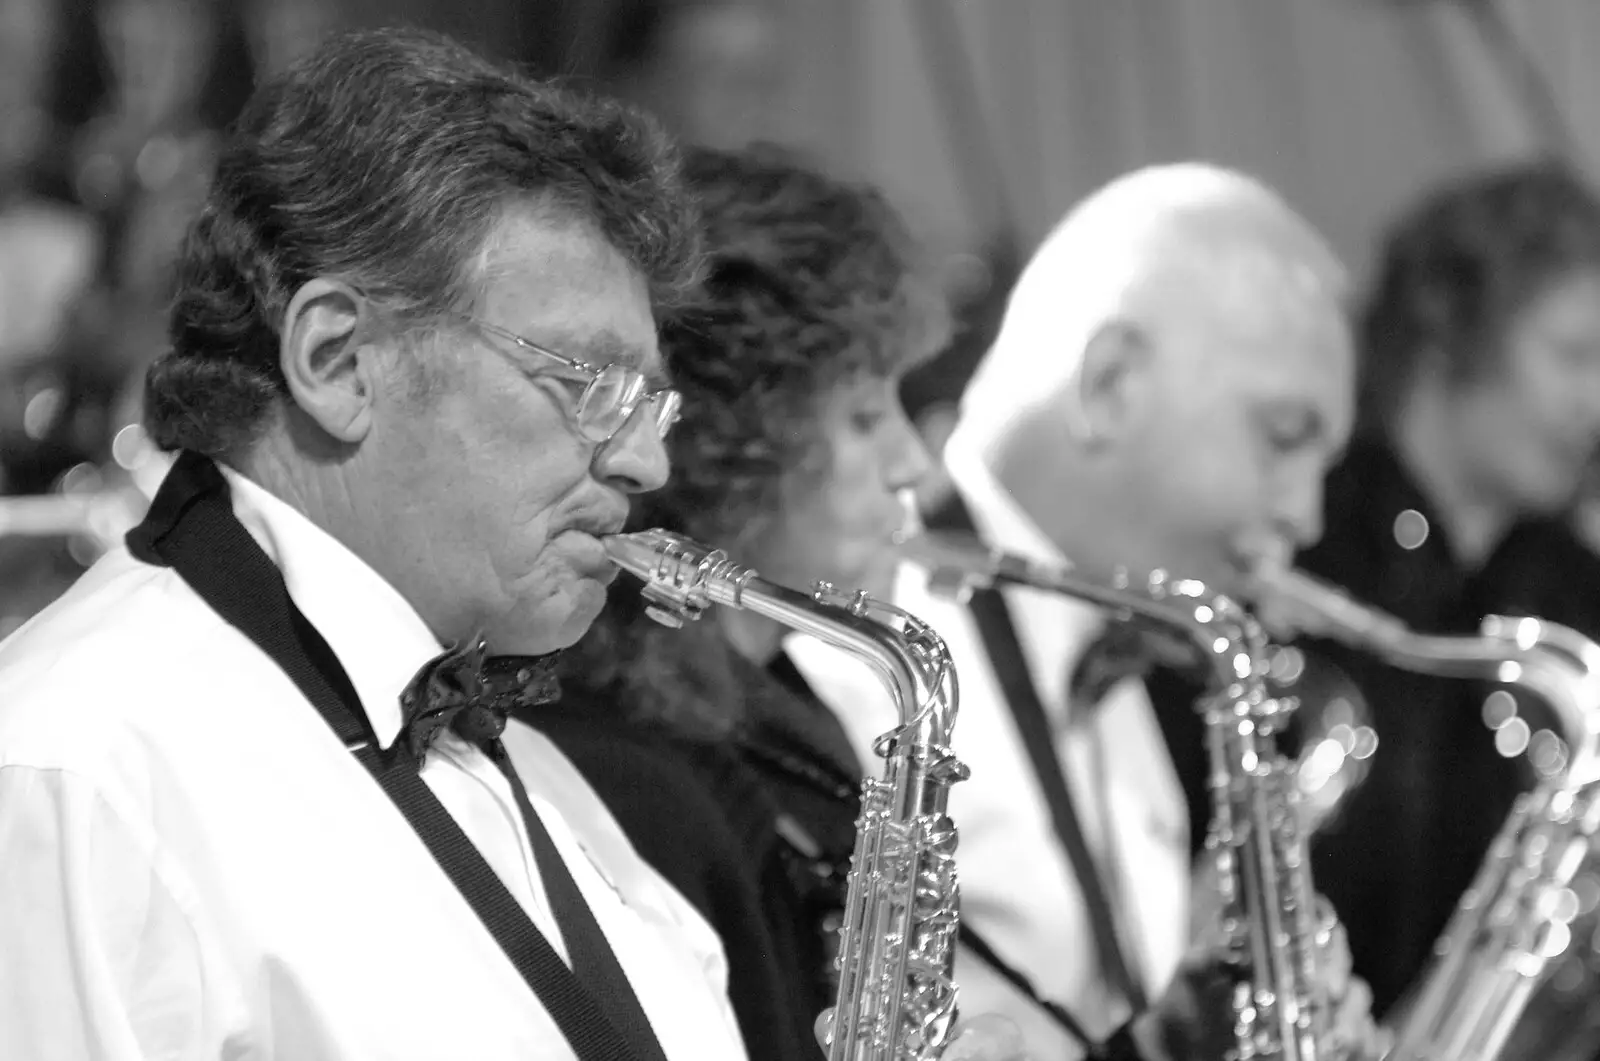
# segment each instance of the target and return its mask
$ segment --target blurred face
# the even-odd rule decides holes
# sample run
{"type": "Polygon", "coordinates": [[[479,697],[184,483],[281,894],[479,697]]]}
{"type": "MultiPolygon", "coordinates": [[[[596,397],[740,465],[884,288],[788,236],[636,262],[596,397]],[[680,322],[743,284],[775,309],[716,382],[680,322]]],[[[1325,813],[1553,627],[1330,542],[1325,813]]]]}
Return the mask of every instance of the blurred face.
{"type": "Polygon", "coordinates": [[[783,488],[780,510],[740,552],[765,577],[800,589],[824,578],[846,589],[864,588],[876,594],[885,594],[895,555],[895,537],[907,517],[898,492],[913,486],[929,467],[921,441],[899,402],[897,380],[863,376],[843,384],[821,398],[817,408],[818,443],[810,461],[789,474],[783,488]]]}
{"type": "Polygon", "coordinates": [[[1330,297],[1313,291],[1277,292],[1265,286],[1250,300],[1177,315],[1171,327],[1152,337],[1148,392],[1122,455],[1125,475],[1117,537],[1121,563],[1202,579],[1219,591],[1239,593],[1243,575],[1260,559],[1286,558],[1321,535],[1323,477],[1347,440],[1352,416],[1354,359],[1342,311],[1330,297]]]}
{"type": "Polygon", "coordinates": [[[38,118],[46,104],[45,93],[49,66],[55,55],[55,9],[47,0],[0,0],[0,182],[9,177],[12,171],[31,159],[39,133],[38,118]]]}
{"type": "Polygon", "coordinates": [[[215,30],[209,5],[188,0],[112,0],[99,13],[101,34],[113,72],[115,89],[123,95],[124,105],[136,110],[146,119],[176,116],[196,105],[207,73],[215,30]]]}
{"type": "Polygon", "coordinates": [[[1446,389],[1455,449],[1481,494],[1517,512],[1538,514],[1557,511],[1571,500],[1600,441],[1600,272],[1582,272],[1553,283],[1511,321],[1498,354],[1499,365],[1485,376],[1446,389]]]}
{"type": "Polygon", "coordinates": [[[40,95],[53,53],[55,12],[52,4],[46,0],[0,0],[0,112],[43,105],[40,95]]]}
{"type": "MultiPolygon", "coordinates": [[[[394,536],[409,553],[403,561],[484,626],[490,642],[500,652],[538,654],[566,646],[582,635],[601,609],[613,569],[598,538],[621,528],[632,493],[661,487],[669,471],[665,449],[646,409],[639,410],[610,442],[597,444],[579,432],[575,414],[582,386],[550,374],[547,361],[470,325],[450,326],[418,354],[433,376],[384,409],[367,443],[377,445],[387,477],[378,512],[398,514],[394,536]]],[[[647,285],[626,260],[587,226],[513,217],[502,223],[485,261],[487,280],[475,317],[568,357],[598,365],[621,362],[647,373],[653,389],[664,385],[647,285]]]]}
{"type": "Polygon", "coordinates": [[[271,76],[281,71],[312,48],[321,38],[339,27],[340,13],[334,5],[316,0],[257,0],[247,8],[247,24],[252,55],[257,66],[257,77],[271,76]]]}
{"type": "Polygon", "coordinates": [[[739,149],[768,131],[773,116],[778,74],[783,69],[780,34],[769,13],[757,7],[733,3],[716,5],[691,5],[670,15],[657,77],[659,85],[653,106],[663,109],[689,142],[739,149]]]}

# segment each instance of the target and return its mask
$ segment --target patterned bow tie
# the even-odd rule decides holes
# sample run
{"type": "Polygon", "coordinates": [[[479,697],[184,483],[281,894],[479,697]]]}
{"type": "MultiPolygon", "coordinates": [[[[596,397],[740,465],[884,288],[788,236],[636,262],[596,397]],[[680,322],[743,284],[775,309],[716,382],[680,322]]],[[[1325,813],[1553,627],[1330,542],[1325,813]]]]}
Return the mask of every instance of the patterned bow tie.
{"type": "Polygon", "coordinates": [[[1116,684],[1128,678],[1145,678],[1159,666],[1186,672],[1196,667],[1199,661],[1196,648],[1171,635],[1130,622],[1110,622],[1079,659],[1071,674],[1069,686],[1070,703],[1082,710],[1088,710],[1099,704],[1116,684]]]}
{"type": "Polygon", "coordinates": [[[497,739],[504,730],[508,714],[518,707],[543,705],[559,699],[560,687],[555,670],[559,652],[541,656],[489,656],[485,641],[476,638],[464,646],[454,646],[424,666],[401,694],[402,719],[401,742],[413,758],[420,763],[435,738],[447,727],[466,740],[478,744],[497,739]]]}

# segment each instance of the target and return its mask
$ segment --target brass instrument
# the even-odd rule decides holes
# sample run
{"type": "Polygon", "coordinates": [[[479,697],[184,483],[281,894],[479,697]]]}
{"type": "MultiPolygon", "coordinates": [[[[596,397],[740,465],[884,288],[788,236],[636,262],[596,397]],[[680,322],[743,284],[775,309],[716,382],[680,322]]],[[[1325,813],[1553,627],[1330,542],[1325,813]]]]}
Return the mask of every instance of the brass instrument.
{"type": "Polygon", "coordinates": [[[839,981],[828,1054],[831,1061],[932,1061],[951,1037],[958,1005],[952,971],[958,924],[958,889],[954,856],[958,832],[946,812],[949,787],[969,775],[948,746],[959,706],[956,675],[942,639],[919,619],[861,592],[847,595],[820,581],[808,595],[766,581],[717,552],[659,529],[607,537],[604,545],[614,563],[643,581],[648,615],[669,626],[679,626],[714,604],[750,610],[848,652],[870,666],[891,695],[901,723],[878,739],[874,749],[886,760],[882,779],[866,778],[840,934],[839,981]]]}
{"type": "Polygon", "coordinates": [[[1567,953],[1581,903],[1571,886],[1591,852],[1600,816],[1600,674],[1600,646],[1567,627],[1530,618],[1486,617],[1478,637],[1419,635],[1394,618],[1355,602],[1338,590],[1297,571],[1262,573],[1267,588],[1310,613],[1326,627],[1319,631],[1404,669],[1440,676],[1479,679],[1520,687],[1536,694],[1554,710],[1568,743],[1565,767],[1548,773],[1535,790],[1520,797],[1435,949],[1435,958],[1415,1001],[1399,1025],[1393,1061],[1491,1061],[1499,1055],[1558,958],[1567,953]]]}
{"type": "Polygon", "coordinates": [[[95,555],[104,551],[140,521],[144,498],[136,492],[123,490],[107,490],[89,494],[59,494],[0,497],[0,536],[84,538],[91,542],[95,555]]]}
{"type": "Polygon", "coordinates": [[[958,599],[974,589],[1009,584],[1062,594],[1098,605],[1116,622],[1137,622],[1167,636],[1177,635],[1190,658],[1207,668],[1210,689],[1197,706],[1205,721],[1210,755],[1213,816],[1205,847],[1217,866],[1224,907],[1223,922],[1238,975],[1233,1001],[1235,1058],[1307,1061],[1330,1056],[1332,1007],[1317,976],[1321,950],[1330,929],[1319,913],[1298,813],[1293,768],[1276,753],[1275,736],[1293,706],[1267,696],[1265,677],[1265,636],[1256,620],[1228,598],[1211,593],[1202,583],[1154,572],[1139,580],[1120,570],[1095,578],[1072,569],[1041,564],[989,549],[973,538],[926,533],[906,544],[907,555],[930,571],[930,589],[958,599]]]}
{"type": "Polygon", "coordinates": [[[1298,802],[1304,836],[1312,837],[1337,820],[1348,799],[1367,777],[1379,743],[1368,703],[1358,687],[1343,670],[1324,657],[1291,645],[1272,645],[1268,651],[1268,689],[1275,698],[1292,698],[1295,702],[1289,735],[1298,741],[1294,778],[1301,797],[1298,802]]]}
{"type": "Polygon", "coordinates": [[[72,556],[87,567],[141,521],[168,460],[152,448],[139,427],[131,425],[118,432],[112,443],[113,460],[101,466],[83,462],[66,471],[47,494],[0,496],[0,538],[64,538],[72,544],[72,556]]]}

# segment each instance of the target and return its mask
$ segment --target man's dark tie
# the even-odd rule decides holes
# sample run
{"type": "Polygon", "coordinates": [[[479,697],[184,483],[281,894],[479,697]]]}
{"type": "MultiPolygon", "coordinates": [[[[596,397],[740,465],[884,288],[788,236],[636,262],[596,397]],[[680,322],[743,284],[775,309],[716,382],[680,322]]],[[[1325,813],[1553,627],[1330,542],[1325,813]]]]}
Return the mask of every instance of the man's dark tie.
{"type": "Polygon", "coordinates": [[[445,727],[480,747],[507,778],[523,817],[536,862],[573,971],[603,1005],[608,1015],[637,1047],[655,1051],[640,1061],[665,1061],[656,1036],[624,971],[560,853],[536,812],[500,738],[511,709],[549,704],[559,698],[559,683],[555,674],[556,655],[490,657],[482,640],[447,651],[424,666],[401,695],[403,727],[398,743],[420,765],[430,744],[445,727]]]}

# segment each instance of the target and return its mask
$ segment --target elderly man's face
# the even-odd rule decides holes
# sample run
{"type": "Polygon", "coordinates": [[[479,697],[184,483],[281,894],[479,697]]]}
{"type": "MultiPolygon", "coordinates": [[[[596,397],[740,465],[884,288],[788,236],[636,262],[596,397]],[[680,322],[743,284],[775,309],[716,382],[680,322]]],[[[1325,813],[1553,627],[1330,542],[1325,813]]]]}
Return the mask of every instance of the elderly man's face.
{"type": "Polygon", "coordinates": [[[1142,429],[1131,434],[1127,493],[1132,507],[1128,561],[1205,580],[1218,590],[1239,590],[1241,574],[1259,560],[1288,556],[1321,536],[1323,477],[1347,441],[1352,417],[1355,358],[1341,308],[1328,293],[1263,286],[1251,296],[1178,315],[1175,326],[1156,338],[1154,379],[1142,429]]]}
{"type": "MultiPolygon", "coordinates": [[[[598,539],[621,528],[632,493],[661,487],[668,474],[667,454],[647,410],[641,410],[606,444],[592,442],[579,431],[575,411],[583,386],[551,375],[544,360],[482,329],[450,326],[419,355],[428,367],[426,383],[389,408],[397,413],[375,428],[392,474],[393,511],[410,513],[392,532],[408,538],[409,563],[431,567],[427,581],[446,585],[468,611],[481,618],[497,651],[536,654],[564,647],[582,635],[603,606],[607,584],[615,573],[598,539]]],[[[664,384],[647,286],[635,269],[590,227],[514,215],[503,222],[485,258],[486,287],[475,317],[566,356],[598,365],[620,362],[643,370],[656,388],[664,384]]]]}

